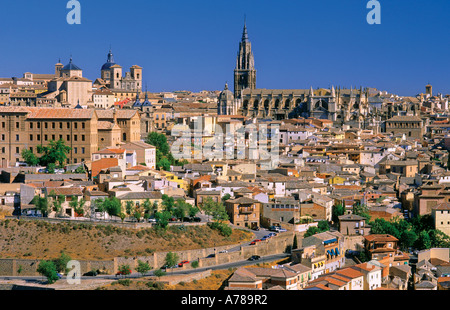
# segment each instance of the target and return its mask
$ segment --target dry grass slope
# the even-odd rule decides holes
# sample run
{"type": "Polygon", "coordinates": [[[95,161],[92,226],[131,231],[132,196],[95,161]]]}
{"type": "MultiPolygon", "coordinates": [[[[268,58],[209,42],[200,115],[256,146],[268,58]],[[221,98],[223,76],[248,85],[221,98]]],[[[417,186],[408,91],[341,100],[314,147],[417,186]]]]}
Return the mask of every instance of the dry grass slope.
{"type": "Polygon", "coordinates": [[[230,237],[223,237],[216,230],[212,230],[207,226],[187,226],[183,229],[174,226],[164,230],[152,228],[142,229],[128,229],[110,225],[83,224],[71,223],[60,223],[56,224],[43,221],[8,220],[0,220],[0,257],[7,258],[50,259],[58,257],[62,250],[73,259],[86,260],[105,260],[121,256],[149,255],[154,252],[163,251],[173,251],[205,248],[223,245],[230,245],[251,240],[253,234],[240,230],[234,230],[230,237]]]}

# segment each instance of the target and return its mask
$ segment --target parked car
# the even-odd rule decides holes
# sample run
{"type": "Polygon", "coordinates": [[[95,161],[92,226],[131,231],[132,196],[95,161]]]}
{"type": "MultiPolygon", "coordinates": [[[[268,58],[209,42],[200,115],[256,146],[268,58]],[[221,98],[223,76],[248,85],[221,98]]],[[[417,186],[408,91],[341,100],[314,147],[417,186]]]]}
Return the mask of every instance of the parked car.
{"type": "Polygon", "coordinates": [[[149,218],[148,221],[150,223],[156,223],[157,221],[157,220],[153,218],[149,218]]]}
{"type": "Polygon", "coordinates": [[[257,244],[256,243],[261,241],[261,239],[257,239],[253,240],[250,244],[251,245],[257,244]]]}
{"type": "Polygon", "coordinates": [[[272,226],[268,229],[271,231],[278,232],[280,228],[279,226],[272,226]]]}
{"type": "Polygon", "coordinates": [[[228,251],[226,250],[223,250],[219,251],[219,253],[228,253],[228,251]]]}
{"type": "Polygon", "coordinates": [[[254,231],[258,231],[261,229],[257,226],[253,228],[254,231]]]}
{"type": "Polygon", "coordinates": [[[186,260],[183,261],[178,264],[178,267],[182,267],[185,265],[183,264],[187,264],[190,262],[186,260]]]}
{"type": "Polygon", "coordinates": [[[273,237],[277,236],[277,233],[272,232],[268,234],[269,237],[273,237]]]}
{"type": "Polygon", "coordinates": [[[195,217],[193,218],[194,222],[201,222],[201,218],[199,217],[195,217]]]}
{"type": "Polygon", "coordinates": [[[252,261],[259,260],[260,258],[261,257],[257,255],[253,255],[247,260],[252,261]]]}
{"type": "Polygon", "coordinates": [[[282,233],[280,232],[287,232],[287,230],[283,228],[279,228],[278,231],[278,232],[282,233]]]}

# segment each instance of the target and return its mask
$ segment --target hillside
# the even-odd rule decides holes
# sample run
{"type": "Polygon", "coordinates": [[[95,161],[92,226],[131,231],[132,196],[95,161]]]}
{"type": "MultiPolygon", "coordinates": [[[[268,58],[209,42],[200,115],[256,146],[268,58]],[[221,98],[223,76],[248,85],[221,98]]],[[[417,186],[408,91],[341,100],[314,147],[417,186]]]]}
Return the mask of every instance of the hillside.
{"type": "Polygon", "coordinates": [[[174,226],[164,230],[152,228],[142,229],[130,229],[109,225],[69,223],[49,223],[44,221],[8,220],[0,220],[0,257],[7,258],[48,259],[58,257],[62,250],[73,259],[86,260],[105,260],[120,256],[148,255],[154,252],[163,251],[171,251],[206,248],[210,247],[235,244],[251,240],[252,233],[241,230],[233,230],[231,237],[223,237],[216,231],[205,225],[199,226],[186,226],[182,228],[174,226]]]}

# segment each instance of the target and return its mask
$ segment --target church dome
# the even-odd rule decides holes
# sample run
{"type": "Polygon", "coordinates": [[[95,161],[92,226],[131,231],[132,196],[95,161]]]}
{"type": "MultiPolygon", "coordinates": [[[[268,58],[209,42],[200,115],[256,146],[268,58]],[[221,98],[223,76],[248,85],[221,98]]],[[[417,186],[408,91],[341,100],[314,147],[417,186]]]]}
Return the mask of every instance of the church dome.
{"type": "Polygon", "coordinates": [[[101,71],[110,70],[111,67],[117,63],[114,62],[114,58],[111,50],[110,49],[107,58],[107,62],[102,66],[101,71]]]}
{"type": "Polygon", "coordinates": [[[221,101],[232,101],[234,100],[234,96],[232,92],[228,89],[228,84],[226,84],[224,89],[219,95],[218,99],[221,101]]]}
{"type": "Polygon", "coordinates": [[[70,58],[69,64],[68,64],[61,69],[65,71],[72,70],[83,70],[77,66],[72,62],[72,58],[70,58]]]}

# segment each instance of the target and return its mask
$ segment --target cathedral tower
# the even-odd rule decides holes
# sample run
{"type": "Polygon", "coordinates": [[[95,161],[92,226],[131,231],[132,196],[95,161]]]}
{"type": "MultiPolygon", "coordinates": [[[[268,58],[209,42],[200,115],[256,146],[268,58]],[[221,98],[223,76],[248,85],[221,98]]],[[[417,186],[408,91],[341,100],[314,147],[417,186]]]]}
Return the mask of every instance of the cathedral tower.
{"type": "Polygon", "coordinates": [[[241,98],[241,91],[246,88],[255,89],[256,87],[256,71],[254,65],[254,57],[251,48],[251,44],[249,40],[247,30],[246,23],[244,23],[244,27],[241,41],[239,44],[239,51],[237,57],[236,63],[236,67],[234,71],[234,98],[241,98]]]}

